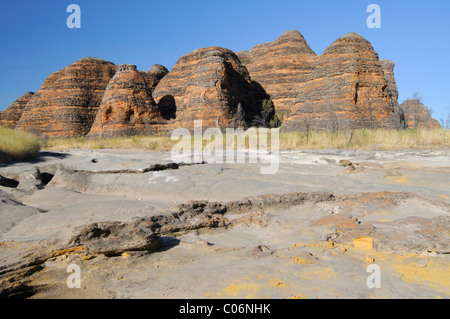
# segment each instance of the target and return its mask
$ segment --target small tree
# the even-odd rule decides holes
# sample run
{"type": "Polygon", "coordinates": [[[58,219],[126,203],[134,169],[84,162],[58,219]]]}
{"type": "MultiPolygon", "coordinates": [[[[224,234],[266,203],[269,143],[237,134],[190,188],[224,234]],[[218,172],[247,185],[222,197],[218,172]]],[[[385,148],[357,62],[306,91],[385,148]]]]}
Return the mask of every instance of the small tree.
{"type": "Polygon", "coordinates": [[[303,122],[303,126],[305,130],[307,142],[307,144],[309,143],[311,130],[311,120],[307,117],[306,117],[301,121],[303,122]]]}
{"type": "Polygon", "coordinates": [[[420,95],[419,97],[419,92],[415,92],[413,95],[412,99],[417,100],[422,103],[423,99],[420,95]]]}
{"type": "Polygon", "coordinates": [[[275,114],[275,109],[272,100],[271,98],[263,100],[261,113],[260,115],[256,115],[253,122],[254,125],[261,126],[267,128],[271,128],[280,126],[280,122],[278,118],[275,114]]]}
{"type": "Polygon", "coordinates": [[[338,131],[339,127],[339,122],[335,112],[334,105],[333,106],[331,102],[328,102],[326,105],[328,110],[329,116],[329,130],[330,128],[331,132],[335,132],[338,131]]]}
{"type": "Polygon", "coordinates": [[[236,114],[237,126],[240,128],[246,128],[245,116],[241,103],[238,103],[236,114]]]}
{"type": "MultiPolygon", "coordinates": [[[[412,112],[414,121],[414,128],[417,129],[419,128],[421,122],[419,106],[415,104],[414,105],[412,112]]],[[[419,97],[419,92],[415,92],[412,97],[413,101],[414,100],[420,101],[418,102],[421,103],[423,102],[423,99],[420,95],[419,97]]]]}
{"type": "Polygon", "coordinates": [[[447,117],[445,128],[448,129],[450,129],[450,112],[447,117]]]}

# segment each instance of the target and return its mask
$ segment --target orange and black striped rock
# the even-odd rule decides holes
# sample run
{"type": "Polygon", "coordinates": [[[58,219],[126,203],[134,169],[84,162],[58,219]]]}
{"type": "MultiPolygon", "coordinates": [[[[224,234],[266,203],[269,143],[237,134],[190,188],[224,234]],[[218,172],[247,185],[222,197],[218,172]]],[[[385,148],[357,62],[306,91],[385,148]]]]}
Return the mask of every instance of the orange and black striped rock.
{"type": "Polygon", "coordinates": [[[94,120],[108,83],[117,70],[117,66],[110,62],[95,58],[84,58],[50,75],[44,82],[42,86],[32,97],[27,104],[17,125],[16,129],[32,132],[39,135],[53,137],[64,137],[83,136],[88,133],[94,120]]]}
{"type": "Polygon", "coordinates": [[[163,77],[169,73],[169,72],[165,66],[159,64],[155,64],[150,70],[146,72],[147,77],[147,81],[152,93],[156,87],[163,77]]]}
{"type": "Polygon", "coordinates": [[[416,99],[408,99],[403,102],[400,107],[404,114],[406,128],[415,129],[437,129],[442,127],[439,122],[431,117],[428,107],[416,99]]]}
{"type": "Polygon", "coordinates": [[[257,45],[249,51],[241,51],[237,53],[242,62],[247,68],[250,74],[251,78],[261,84],[266,91],[271,97],[277,110],[277,113],[282,115],[290,110],[299,93],[299,84],[306,82],[314,66],[313,59],[316,55],[310,47],[300,32],[296,30],[285,31],[278,39],[273,42],[257,45]]]}
{"type": "Polygon", "coordinates": [[[398,98],[399,94],[394,74],[395,63],[393,61],[389,60],[380,60],[380,63],[382,67],[385,77],[386,82],[387,80],[387,89],[392,96],[392,98],[396,101],[398,101],[398,98]]]}
{"type": "Polygon", "coordinates": [[[337,40],[328,47],[323,54],[314,58],[314,67],[307,81],[299,84],[297,97],[292,108],[285,118],[282,129],[283,131],[328,130],[339,130],[365,128],[376,128],[399,129],[401,124],[401,113],[399,109],[397,99],[398,93],[393,88],[392,75],[384,71],[383,66],[370,42],[355,33],[350,33],[337,40]]]}
{"type": "Polygon", "coordinates": [[[11,128],[14,128],[21,117],[26,105],[34,94],[34,92],[27,92],[22,96],[18,99],[13,102],[6,110],[0,113],[0,126],[11,128]]]}
{"type": "Polygon", "coordinates": [[[108,85],[96,117],[88,136],[89,137],[108,137],[132,135],[137,135],[147,133],[153,133],[162,125],[166,122],[162,117],[152,97],[152,88],[147,73],[137,70],[135,65],[124,64],[119,66],[118,70],[108,85]]]}
{"type": "Polygon", "coordinates": [[[219,47],[210,47],[196,50],[189,54],[185,55],[178,60],[173,68],[158,84],[153,94],[163,117],[169,120],[169,128],[181,127],[192,128],[195,120],[202,120],[203,128],[228,127],[238,127],[238,122],[237,112],[239,103],[243,112],[242,118],[245,122],[251,123],[257,114],[261,112],[262,100],[270,97],[258,83],[251,81],[248,71],[233,51],[219,47]]]}

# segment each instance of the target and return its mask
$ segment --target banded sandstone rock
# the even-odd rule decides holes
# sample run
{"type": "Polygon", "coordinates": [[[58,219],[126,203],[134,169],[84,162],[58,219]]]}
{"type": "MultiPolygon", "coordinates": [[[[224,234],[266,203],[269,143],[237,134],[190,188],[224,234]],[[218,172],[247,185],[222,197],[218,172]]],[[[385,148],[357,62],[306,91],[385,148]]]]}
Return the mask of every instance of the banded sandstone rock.
{"type": "Polygon", "coordinates": [[[398,91],[394,74],[394,70],[395,64],[393,61],[387,60],[381,60],[380,63],[382,67],[388,87],[387,88],[392,97],[395,101],[398,101],[399,92],[398,91]]]}
{"type": "Polygon", "coordinates": [[[385,74],[382,64],[372,46],[366,39],[354,33],[350,33],[338,39],[326,49],[324,53],[314,59],[314,68],[306,82],[300,84],[298,89],[299,94],[291,110],[287,115],[282,127],[282,131],[309,130],[336,130],[366,128],[381,128],[396,129],[400,128],[400,121],[401,113],[398,107],[397,94],[393,88],[393,82],[389,81],[390,73],[385,74]]]}
{"type": "Polygon", "coordinates": [[[261,113],[262,101],[271,98],[278,113],[285,118],[283,130],[332,130],[367,127],[399,128],[403,112],[398,106],[398,92],[393,72],[394,62],[386,60],[380,61],[370,42],[353,32],[338,39],[320,56],[316,55],[299,32],[291,29],[274,41],[257,45],[249,51],[238,52],[239,57],[230,50],[218,47],[199,49],[180,58],[170,73],[162,65],[156,65],[146,72],[137,71],[135,66],[125,65],[112,80],[118,68],[113,63],[94,58],[85,58],[49,76],[40,90],[30,98],[17,125],[18,129],[49,136],[84,136],[90,132],[90,136],[110,136],[136,134],[166,130],[177,127],[192,128],[194,120],[203,120],[203,127],[237,127],[244,123],[251,126],[261,113]]]}
{"type": "Polygon", "coordinates": [[[159,64],[155,64],[150,70],[146,72],[147,76],[147,81],[152,93],[156,87],[163,77],[169,73],[169,71],[163,66],[159,64]]]}
{"type": "Polygon", "coordinates": [[[417,129],[433,129],[442,128],[438,121],[432,118],[431,117],[428,107],[421,103],[420,100],[414,99],[408,99],[401,104],[400,107],[404,114],[406,128],[417,129]]]}
{"type": "Polygon", "coordinates": [[[34,94],[34,92],[27,92],[22,96],[18,99],[13,102],[6,110],[0,113],[0,126],[14,128],[21,117],[26,105],[34,94]]]}
{"type": "Polygon", "coordinates": [[[161,116],[157,107],[151,95],[153,82],[148,82],[148,75],[144,72],[137,70],[135,65],[120,65],[117,72],[110,81],[108,85],[96,117],[88,136],[91,137],[108,137],[130,135],[136,135],[146,133],[150,133],[153,125],[164,124],[164,120],[161,116]]]}
{"type": "Polygon", "coordinates": [[[16,128],[20,130],[33,132],[40,135],[59,137],[83,136],[88,133],[94,120],[109,81],[118,69],[113,63],[95,58],[84,58],[50,75],[44,82],[41,88],[34,94],[25,107],[23,114],[16,128]]]}
{"type": "Polygon", "coordinates": [[[406,128],[406,123],[403,110],[399,107],[398,98],[399,94],[396,82],[394,73],[395,63],[390,60],[381,60],[380,63],[383,69],[383,70],[387,84],[387,88],[386,90],[392,97],[392,102],[393,100],[395,110],[399,113],[400,125],[400,129],[406,128]]]}
{"type": "Polygon", "coordinates": [[[252,79],[260,83],[271,97],[278,112],[283,114],[290,110],[299,93],[299,84],[306,82],[314,66],[313,59],[316,55],[309,46],[304,38],[298,30],[291,30],[282,34],[278,39],[271,43],[266,43],[255,46],[249,51],[241,51],[237,53],[239,57],[248,70],[252,79]]]}
{"type": "Polygon", "coordinates": [[[218,47],[210,47],[196,50],[180,58],[172,69],[160,82],[154,91],[153,96],[164,118],[170,120],[170,127],[181,127],[192,128],[195,120],[203,120],[203,127],[236,127],[238,122],[236,115],[239,103],[241,105],[245,122],[250,123],[261,110],[262,100],[269,97],[258,83],[251,81],[248,71],[241,63],[238,57],[230,50],[218,47]]]}

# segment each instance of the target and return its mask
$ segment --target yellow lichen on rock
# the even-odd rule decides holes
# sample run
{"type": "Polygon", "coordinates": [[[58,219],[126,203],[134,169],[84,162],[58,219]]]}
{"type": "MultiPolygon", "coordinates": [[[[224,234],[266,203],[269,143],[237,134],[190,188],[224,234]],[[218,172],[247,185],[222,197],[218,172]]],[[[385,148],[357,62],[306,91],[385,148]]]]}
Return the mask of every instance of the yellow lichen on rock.
{"type": "Polygon", "coordinates": [[[402,184],[407,182],[408,181],[407,178],[403,177],[399,178],[398,178],[394,180],[397,184],[398,183],[402,184]]]}
{"type": "Polygon", "coordinates": [[[256,298],[257,294],[261,288],[261,285],[260,285],[253,283],[241,283],[238,282],[230,284],[223,289],[222,293],[219,293],[219,296],[238,297],[239,296],[245,295],[244,299],[245,298],[256,298]]]}
{"type": "Polygon", "coordinates": [[[291,261],[292,260],[297,264],[306,265],[310,265],[316,263],[317,259],[312,255],[306,255],[299,257],[295,256],[291,257],[291,261]]]}
{"type": "Polygon", "coordinates": [[[333,280],[333,281],[337,279],[337,273],[333,268],[329,267],[325,268],[303,272],[301,274],[301,279],[314,280],[318,280],[316,279],[329,281],[333,280]]]}
{"type": "Polygon", "coordinates": [[[368,263],[372,263],[375,262],[375,259],[369,256],[365,256],[367,257],[365,258],[368,263]]]}
{"type": "Polygon", "coordinates": [[[436,263],[429,261],[425,267],[414,262],[405,263],[399,262],[393,264],[395,270],[401,274],[401,280],[409,284],[420,284],[429,286],[435,290],[435,291],[445,293],[450,295],[450,265],[444,262],[436,263]]]}
{"type": "Polygon", "coordinates": [[[83,247],[81,246],[77,247],[75,247],[67,249],[61,250],[60,250],[53,252],[53,255],[54,257],[57,256],[65,255],[76,252],[80,252],[83,251],[83,247]]]}
{"type": "Polygon", "coordinates": [[[84,254],[81,256],[83,260],[89,260],[94,258],[97,256],[93,255],[84,254]]]}
{"type": "Polygon", "coordinates": [[[272,280],[271,282],[274,287],[287,287],[287,284],[284,282],[277,280],[272,280]]]}
{"type": "Polygon", "coordinates": [[[369,250],[373,248],[373,238],[371,237],[364,236],[362,237],[354,238],[353,241],[353,245],[355,249],[358,249],[369,250]]]}
{"type": "Polygon", "coordinates": [[[307,298],[306,296],[302,294],[300,294],[290,297],[290,299],[307,299],[307,298]]]}

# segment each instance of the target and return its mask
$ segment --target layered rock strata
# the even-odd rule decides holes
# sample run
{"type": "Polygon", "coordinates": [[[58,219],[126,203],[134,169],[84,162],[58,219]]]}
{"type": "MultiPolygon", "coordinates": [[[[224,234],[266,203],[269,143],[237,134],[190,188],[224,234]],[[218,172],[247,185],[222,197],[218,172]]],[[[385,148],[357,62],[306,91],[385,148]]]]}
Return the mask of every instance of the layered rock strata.
{"type": "Polygon", "coordinates": [[[22,96],[18,99],[13,102],[6,110],[0,113],[0,126],[14,128],[21,117],[26,105],[35,93],[33,92],[27,92],[22,96]]]}
{"type": "Polygon", "coordinates": [[[84,58],[50,75],[44,82],[42,86],[32,97],[27,104],[20,120],[17,124],[17,129],[51,137],[60,137],[83,136],[88,133],[94,120],[107,86],[117,69],[113,63],[95,58],[84,58]]]}
{"type": "Polygon", "coordinates": [[[307,81],[300,83],[298,88],[299,94],[290,111],[285,118],[282,130],[286,131],[331,130],[331,131],[364,128],[379,128],[396,129],[400,128],[401,115],[396,98],[398,93],[394,90],[391,71],[386,64],[384,68],[370,42],[355,33],[350,33],[337,40],[326,49],[324,53],[314,59],[314,68],[307,81]]]}
{"type": "Polygon", "coordinates": [[[390,95],[392,96],[393,100],[398,101],[398,98],[399,94],[394,74],[395,63],[393,61],[389,60],[380,60],[380,63],[382,67],[385,77],[386,82],[387,80],[387,91],[388,89],[390,95]]]}
{"type": "Polygon", "coordinates": [[[159,64],[155,64],[150,70],[146,72],[147,77],[146,79],[150,88],[152,94],[156,87],[163,77],[169,73],[169,72],[165,66],[159,64]]]}
{"type": "Polygon", "coordinates": [[[211,127],[248,127],[254,125],[266,126],[275,118],[273,112],[283,121],[283,131],[340,130],[364,128],[379,128],[396,129],[404,127],[439,127],[424,109],[420,111],[406,106],[398,108],[398,91],[394,75],[394,62],[387,60],[381,61],[369,41],[352,32],[342,37],[329,46],[322,55],[316,55],[299,31],[291,30],[284,33],[274,41],[254,46],[250,51],[241,51],[236,54],[229,50],[219,47],[210,47],[196,50],[180,58],[170,72],[164,66],[156,64],[147,72],[138,71],[133,65],[117,66],[110,62],[95,58],[84,58],[50,75],[35,95],[28,93],[13,103],[10,108],[0,114],[0,125],[7,126],[49,137],[98,136],[114,136],[169,131],[179,127],[193,128],[195,120],[202,120],[204,129],[211,127]],[[274,111],[264,113],[263,100],[273,100],[274,111]]]}
{"type": "Polygon", "coordinates": [[[218,47],[211,47],[196,50],[180,58],[170,72],[160,82],[154,91],[153,96],[163,117],[170,121],[170,127],[181,127],[192,128],[195,120],[203,120],[203,128],[212,127],[238,127],[238,106],[241,105],[242,112],[241,117],[247,124],[251,124],[256,115],[260,114],[262,101],[269,98],[263,88],[257,83],[251,80],[248,71],[241,63],[238,57],[230,50],[218,47]]]}
{"type": "Polygon", "coordinates": [[[149,77],[147,73],[137,70],[135,65],[119,65],[118,71],[110,81],[107,87],[93,125],[87,137],[108,137],[128,135],[135,135],[152,132],[153,125],[164,124],[164,120],[161,116],[155,102],[152,97],[152,88],[154,79],[149,77]]]}
{"type": "Polygon", "coordinates": [[[257,45],[249,51],[241,51],[237,53],[242,62],[247,68],[252,79],[260,83],[271,97],[277,110],[277,113],[283,115],[289,110],[299,93],[299,84],[306,82],[314,66],[313,60],[316,55],[310,47],[300,32],[296,30],[285,31],[278,39],[273,42],[257,45]]]}
{"type": "Polygon", "coordinates": [[[405,124],[406,128],[415,129],[434,129],[441,128],[439,122],[431,117],[430,112],[427,106],[420,102],[420,100],[414,99],[408,99],[401,104],[400,107],[404,114],[405,124]]]}

